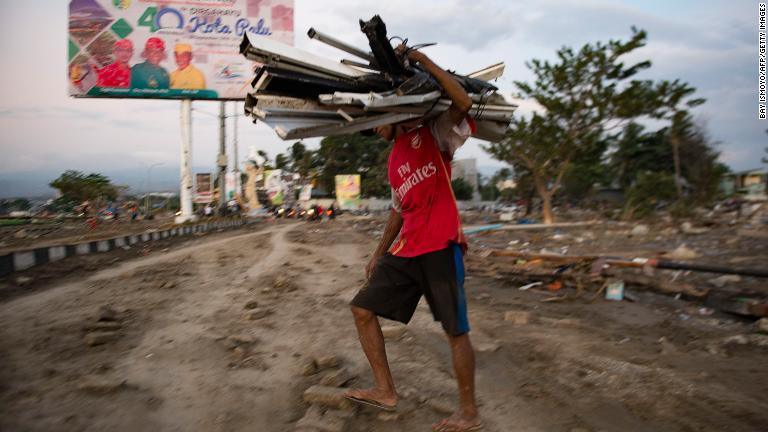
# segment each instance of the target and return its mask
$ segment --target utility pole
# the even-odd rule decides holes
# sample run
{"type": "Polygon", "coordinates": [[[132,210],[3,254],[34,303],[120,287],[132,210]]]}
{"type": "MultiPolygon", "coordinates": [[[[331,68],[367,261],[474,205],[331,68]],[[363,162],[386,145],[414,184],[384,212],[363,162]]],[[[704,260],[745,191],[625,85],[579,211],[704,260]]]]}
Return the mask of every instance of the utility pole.
{"type": "Polygon", "coordinates": [[[225,123],[226,116],[225,109],[225,101],[220,101],[219,117],[220,133],[218,162],[219,172],[219,208],[220,214],[225,209],[227,200],[226,199],[226,178],[227,160],[225,142],[226,144],[225,123]]]}
{"type": "Polygon", "coordinates": [[[238,119],[239,115],[238,110],[238,102],[233,102],[233,123],[233,162],[234,164],[233,169],[233,173],[235,177],[235,186],[236,188],[235,195],[238,196],[241,194],[241,175],[239,166],[238,153],[238,119]]]}
{"type": "Polygon", "coordinates": [[[145,217],[150,215],[151,187],[151,172],[154,167],[163,165],[163,163],[156,163],[149,166],[146,177],[145,184],[146,191],[145,200],[145,217]]]}

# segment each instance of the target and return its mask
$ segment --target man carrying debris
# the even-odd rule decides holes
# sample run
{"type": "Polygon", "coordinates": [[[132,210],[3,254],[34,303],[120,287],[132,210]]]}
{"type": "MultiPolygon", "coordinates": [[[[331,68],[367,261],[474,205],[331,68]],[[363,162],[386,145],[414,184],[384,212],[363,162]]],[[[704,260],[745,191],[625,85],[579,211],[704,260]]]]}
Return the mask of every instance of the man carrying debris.
{"type": "Polygon", "coordinates": [[[371,389],[351,389],[345,394],[349,399],[393,411],[399,402],[387,360],[383,336],[377,316],[406,323],[410,320],[421,297],[425,295],[435,320],[440,321],[449,339],[454,369],[459,389],[459,409],[451,416],[434,425],[433,431],[474,431],[483,428],[477,410],[474,392],[474,353],[468,334],[469,328],[463,283],[464,277],[463,256],[466,246],[450,181],[450,162],[456,149],[474,132],[474,121],[466,115],[473,104],[470,97],[458,82],[421,52],[414,50],[408,51],[402,46],[397,49],[411,62],[418,63],[436,79],[452,102],[449,109],[436,118],[410,130],[398,124],[376,127],[375,132],[383,138],[394,142],[388,165],[388,175],[392,190],[393,205],[383,236],[366,269],[368,282],[350,303],[362,347],[372,368],[375,384],[371,389]]]}

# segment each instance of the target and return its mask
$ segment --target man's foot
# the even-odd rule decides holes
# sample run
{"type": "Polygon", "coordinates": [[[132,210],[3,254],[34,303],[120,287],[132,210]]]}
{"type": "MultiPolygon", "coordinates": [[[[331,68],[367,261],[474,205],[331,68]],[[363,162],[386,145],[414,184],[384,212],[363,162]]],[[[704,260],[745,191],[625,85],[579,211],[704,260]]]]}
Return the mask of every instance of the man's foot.
{"type": "Polygon", "coordinates": [[[398,400],[396,393],[376,388],[370,389],[351,389],[345,392],[345,396],[349,399],[356,402],[370,405],[384,410],[391,411],[395,410],[398,400]]]}
{"type": "Polygon", "coordinates": [[[482,429],[483,425],[478,415],[473,418],[468,418],[458,413],[456,413],[451,416],[437,423],[432,425],[433,432],[463,432],[478,431],[482,429]]]}

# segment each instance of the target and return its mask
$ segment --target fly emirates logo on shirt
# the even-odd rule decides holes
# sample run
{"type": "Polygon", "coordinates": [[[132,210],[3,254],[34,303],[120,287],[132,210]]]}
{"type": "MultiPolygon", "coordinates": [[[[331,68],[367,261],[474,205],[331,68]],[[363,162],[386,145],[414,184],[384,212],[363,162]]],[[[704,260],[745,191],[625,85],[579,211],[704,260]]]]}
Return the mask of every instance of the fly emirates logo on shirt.
{"type": "Polygon", "coordinates": [[[396,169],[398,173],[403,180],[403,184],[398,187],[395,192],[399,201],[402,202],[408,191],[423,181],[435,175],[437,171],[435,164],[431,162],[412,171],[409,164],[407,162],[396,169]]]}

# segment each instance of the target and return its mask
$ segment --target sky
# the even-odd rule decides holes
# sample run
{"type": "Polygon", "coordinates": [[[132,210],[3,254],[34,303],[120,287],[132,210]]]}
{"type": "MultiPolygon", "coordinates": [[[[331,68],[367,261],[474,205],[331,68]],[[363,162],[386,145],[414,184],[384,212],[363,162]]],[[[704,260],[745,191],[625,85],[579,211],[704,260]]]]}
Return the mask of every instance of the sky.
{"type": "MultiPolygon", "coordinates": [[[[757,119],[758,64],[757,23],[759,2],[748,0],[725,1],[597,0],[425,0],[351,1],[333,0],[295,0],[295,46],[336,60],[345,57],[341,52],[309,39],[305,31],[312,27],[360,47],[366,47],[366,40],[359,30],[358,19],[380,14],[387,24],[389,35],[408,37],[411,43],[438,42],[424,51],[441,66],[464,74],[503,60],[506,74],[495,83],[508,99],[517,90],[513,81],[530,81],[533,75],[524,64],[533,58],[554,60],[556,50],[564,45],[578,47],[586,43],[629,38],[632,25],[648,31],[648,44],[632,54],[628,61],[652,60],[653,66],[637,77],[651,79],[680,79],[692,85],[707,102],[695,110],[696,118],[704,124],[721,152],[721,160],[736,171],[761,167],[760,159],[768,142],[768,121],[757,119]]],[[[4,60],[0,73],[0,149],[0,197],[47,192],[46,184],[66,169],[105,173],[133,188],[173,188],[178,175],[180,138],[179,101],[72,99],[67,94],[67,0],[38,0],[31,1],[1,1],[0,54],[4,60]]],[[[196,101],[193,105],[193,166],[197,172],[213,170],[218,146],[218,103],[196,101]]],[[[270,128],[240,118],[238,136],[240,161],[251,148],[265,151],[273,157],[293,143],[281,141],[270,128]]],[[[484,152],[478,140],[471,140],[457,153],[456,158],[474,158],[486,173],[504,165],[484,152]]],[[[518,113],[525,116],[536,105],[523,99],[518,113]]],[[[318,145],[319,139],[305,141],[311,148],[318,145]]],[[[231,155],[232,135],[230,128],[227,140],[231,155]]],[[[227,105],[228,114],[235,112],[234,102],[227,105]]]]}

